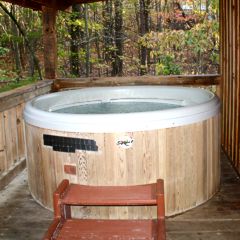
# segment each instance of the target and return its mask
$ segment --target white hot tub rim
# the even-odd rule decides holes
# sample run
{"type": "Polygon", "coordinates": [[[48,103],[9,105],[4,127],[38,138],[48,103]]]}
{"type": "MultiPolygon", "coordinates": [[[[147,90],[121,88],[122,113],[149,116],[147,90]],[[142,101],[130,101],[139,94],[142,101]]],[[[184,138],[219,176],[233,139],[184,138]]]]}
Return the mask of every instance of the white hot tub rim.
{"type": "Polygon", "coordinates": [[[75,132],[101,133],[124,132],[142,131],[174,127],[186,125],[201,121],[206,120],[218,114],[220,110],[220,102],[217,96],[206,90],[195,88],[159,86],[134,86],[129,87],[101,87],[81,89],[48,94],[35,98],[26,104],[24,112],[24,119],[28,124],[42,128],[64,131],[75,132]],[[100,91],[106,98],[107,93],[112,93],[117,92],[117,96],[124,96],[123,93],[128,93],[128,98],[136,96],[132,92],[138,90],[140,94],[148,92],[152,98],[158,91],[167,93],[168,95],[172,90],[172,99],[176,98],[176,92],[180,92],[182,97],[188,93],[186,97],[188,105],[178,108],[145,112],[123,113],[99,114],[77,114],[49,112],[46,110],[48,110],[57,104],[50,102],[57,100],[59,104],[63,104],[65,98],[69,102],[71,102],[71,93],[76,96],[79,97],[86,94],[87,99],[94,99],[91,95],[91,93],[95,94],[100,91]],[[198,97],[198,101],[194,100],[198,97]],[[151,90],[153,93],[151,96],[151,90]],[[196,94],[198,93],[200,97],[196,94]],[[39,109],[41,107],[44,109],[39,109]]]}

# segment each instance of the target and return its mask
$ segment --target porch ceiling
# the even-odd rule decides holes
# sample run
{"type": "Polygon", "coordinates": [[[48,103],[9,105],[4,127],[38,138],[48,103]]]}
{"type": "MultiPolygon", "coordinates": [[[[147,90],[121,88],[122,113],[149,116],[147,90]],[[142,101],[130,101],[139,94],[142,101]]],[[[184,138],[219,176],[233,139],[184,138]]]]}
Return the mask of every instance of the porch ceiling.
{"type": "Polygon", "coordinates": [[[4,0],[7,2],[18,5],[23,7],[30,8],[34,10],[42,10],[42,7],[47,7],[52,8],[58,10],[64,10],[71,6],[72,5],[78,3],[88,3],[100,1],[102,0],[4,0]]]}

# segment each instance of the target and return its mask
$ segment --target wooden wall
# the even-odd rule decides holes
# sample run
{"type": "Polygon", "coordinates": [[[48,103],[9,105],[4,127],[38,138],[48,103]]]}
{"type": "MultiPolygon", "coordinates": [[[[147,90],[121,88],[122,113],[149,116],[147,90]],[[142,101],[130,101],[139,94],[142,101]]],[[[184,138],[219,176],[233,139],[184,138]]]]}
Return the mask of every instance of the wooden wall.
{"type": "Polygon", "coordinates": [[[240,128],[239,130],[240,124],[240,45],[240,0],[221,0],[220,4],[221,4],[221,37],[222,49],[221,66],[222,81],[221,85],[223,106],[222,107],[222,145],[224,150],[228,156],[231,160],[240,174],[240,128]]]}
{"type": "Polygon", "coordinates": [[[42,81],[38,83],[13,90],[0,94],[0,189],[7,185],[16,175],[20,171],[25,168],[26,164],[26,157],[24,135],[23,108],[26,102],[34,97],[51,91],[52,81],[47,81],[42,81]]]}

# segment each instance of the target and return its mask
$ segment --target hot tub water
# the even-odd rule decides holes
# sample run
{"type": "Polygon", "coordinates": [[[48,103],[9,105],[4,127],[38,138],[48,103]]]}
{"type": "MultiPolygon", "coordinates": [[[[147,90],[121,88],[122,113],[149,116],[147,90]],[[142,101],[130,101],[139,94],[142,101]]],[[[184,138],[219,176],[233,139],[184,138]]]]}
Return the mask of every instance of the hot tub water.
{"type": "Polygon", "coordinates": [[[55,110],[51,110],[51,112],[59,113],[82,114],[114,114],[143,112],[147,112],[163,110],[176,108],[183,107],[180,105],[173,104],[167,103],[155,102],[133,101],[127,100],[129,101],[117,101],[94,103],[81,104],[72,106],[63,107],[59,109],[55,110]]]}

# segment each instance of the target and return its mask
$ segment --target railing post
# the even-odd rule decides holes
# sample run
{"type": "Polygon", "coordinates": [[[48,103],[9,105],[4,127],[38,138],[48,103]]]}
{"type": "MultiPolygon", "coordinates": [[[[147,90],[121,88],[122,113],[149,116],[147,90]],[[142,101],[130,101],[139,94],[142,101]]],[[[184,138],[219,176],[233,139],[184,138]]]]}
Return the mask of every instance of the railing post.
{"type": "Polygon", "coordinates": [[[51,8],[43,7],[42,6],[42,10],[43,18],[42,16],[43,26],[43,31],[44,59],[45,79],[55,79],[56,77],[57,56],[57,47],[56,26],[56,20],[57,10],[51,8]]]}

